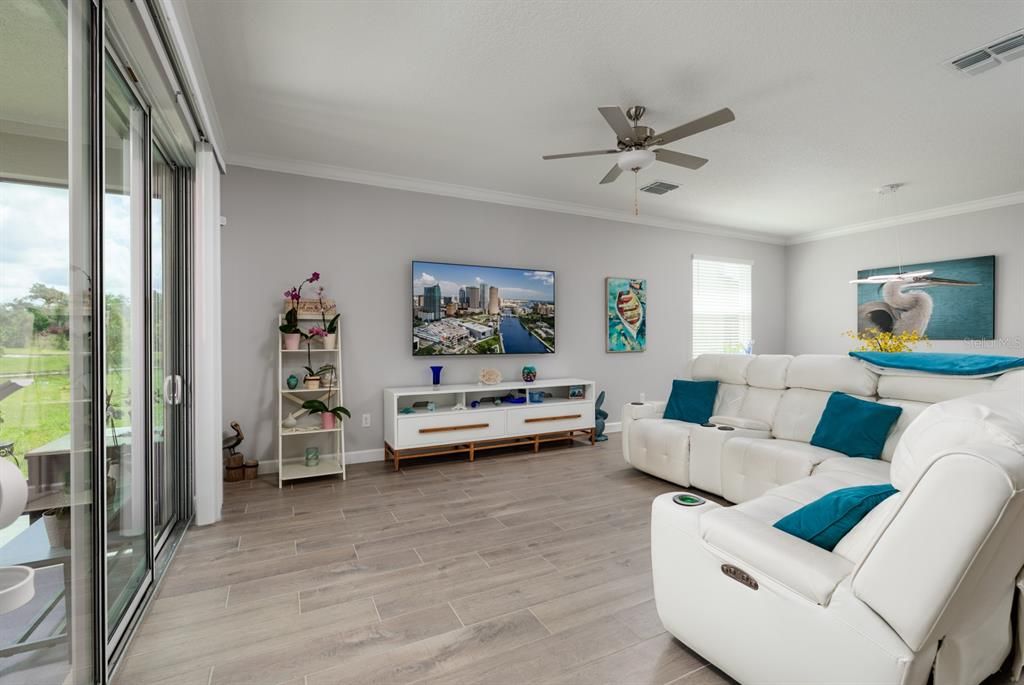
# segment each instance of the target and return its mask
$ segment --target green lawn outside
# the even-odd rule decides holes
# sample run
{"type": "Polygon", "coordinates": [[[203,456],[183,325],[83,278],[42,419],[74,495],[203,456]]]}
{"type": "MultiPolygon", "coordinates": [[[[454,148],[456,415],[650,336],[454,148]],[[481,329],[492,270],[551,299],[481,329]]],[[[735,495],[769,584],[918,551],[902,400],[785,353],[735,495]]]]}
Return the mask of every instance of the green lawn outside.
{"type": "MultiPolygon", "coordinates": [[[[14,452],[24,473],[26,469],[24,454],[70,432],[70,417],[69,406],[71,391],[69,371],[70,357],[68,352],[49,349],[21,348],[6,348],[0,359],[0,374],[31,377],[33,382],[0,402],[3,422],[0,426],[0,443],[14,442],[14,452]]],[[[107,388],[114,391],[115,403],[126,404],[128,389],[125,385],[127,378],[121,370],[107,375],[107,388]]],[[[127,411],[123,411],[121,418],[115,422],[117,426],[129,425],[130,419],[127,411]]]]}

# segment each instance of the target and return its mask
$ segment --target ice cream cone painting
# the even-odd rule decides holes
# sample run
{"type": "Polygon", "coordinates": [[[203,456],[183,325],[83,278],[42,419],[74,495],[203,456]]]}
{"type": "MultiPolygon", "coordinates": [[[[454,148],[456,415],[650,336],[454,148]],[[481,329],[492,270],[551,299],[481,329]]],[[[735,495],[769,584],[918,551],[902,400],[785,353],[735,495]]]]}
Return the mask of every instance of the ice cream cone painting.
{"type": "Polygon", "coordinates": [[[646,350],[646,279],[641,279],[608,277],[606,281],[607,319],[607,352],[640,352],[646,350]]]}

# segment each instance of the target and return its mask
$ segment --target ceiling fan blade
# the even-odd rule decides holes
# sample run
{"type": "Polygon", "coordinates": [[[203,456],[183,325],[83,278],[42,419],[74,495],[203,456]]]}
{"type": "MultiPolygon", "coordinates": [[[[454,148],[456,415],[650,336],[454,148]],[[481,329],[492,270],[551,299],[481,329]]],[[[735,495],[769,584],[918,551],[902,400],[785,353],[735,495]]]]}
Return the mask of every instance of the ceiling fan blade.
{"type": "Polygon", "coordinates": [[[635,134],[632,126],[620,107],[598,107],[599,111],[608,123],[615,133],[620,141],[627,142],[631,142],[635,136],[635,134]]]}
{"type": "Polygon", "coordinates": [[[605,176],[601,179],[600,184],[605,184],[610,183],[614,181],[618,178],[622,171],[620,167],[616,164],[611,168],[605,176]]]}
{"type": "Polygon", "coordinates": [[[709,160],[704,158],[674,151],[662,148],[655,151],[655,157],[659,161],[695,170],[706,164],[709,160]]]}
{"type": "Polygon", "coordinates": [[[734,113],[728,108],[724,108],[715,112],[682,125],[657,134],[653,138],[652,144],[664,145],[733,121],[735,117],[734,113]]]}
{"type": "Polygon", "coordinates": [[[567,153],[551,155],[546,155],[542,156],[542,160],[549,160],[599,155],[619,153],[619,149],[615,149],[611,150],[597,150],[572,153],[567,153]]]}

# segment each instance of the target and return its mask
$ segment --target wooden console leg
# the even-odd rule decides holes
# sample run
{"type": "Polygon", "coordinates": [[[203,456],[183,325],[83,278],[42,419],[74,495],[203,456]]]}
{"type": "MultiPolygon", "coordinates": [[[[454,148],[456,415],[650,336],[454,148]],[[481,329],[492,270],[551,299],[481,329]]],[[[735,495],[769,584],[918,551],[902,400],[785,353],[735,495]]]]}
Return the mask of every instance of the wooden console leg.
{"type": "Polygon", "coordinates": [[[393,469],[396,473],[400,468],[400,458],[397,452],[393,452],[393,457],[394,467],[393,469]]]}
{"type": "Polygon", "coordinates": [[[469,461],[471,462],[475,461],[475,443],[470,443],[469,448],[469,461]]]}
{"type": "Polygon", "coordinates": [[[534,437],[534,441],[533,450],[535,454],[539,452],[540,441],[540,437],[539,435],[535,435],[534,437]]]}
{"type": "Polygon", "coordinates": [[[596,444],[596,428],[592,428],[589,430],[590,438],[590,443],[592,446],[596,444]]]}

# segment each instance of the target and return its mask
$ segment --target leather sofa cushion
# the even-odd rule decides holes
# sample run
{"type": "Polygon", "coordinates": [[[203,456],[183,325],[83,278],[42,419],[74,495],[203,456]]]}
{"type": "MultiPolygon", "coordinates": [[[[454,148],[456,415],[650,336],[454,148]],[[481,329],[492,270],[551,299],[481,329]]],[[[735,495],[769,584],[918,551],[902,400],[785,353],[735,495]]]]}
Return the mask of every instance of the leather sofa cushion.
{"type": "Polygon", "coordinates": [[[780,390],[786,389],[786,379],[789,366],[793,358],[791,355],[776,355],[764,354],[755,356],[747,368],[747,384],[753,387],[780,390]]]}
{"type": "Polygon", "coordinates": [[[783,394],[783,390],[755,387],[750,387],[745,394],[739,409],[739,416],[763,422],[769,425],[773,423],[779,403],[783,394]]]}
{"type": "MultiPolygon", "coordinates": [[[[783,484],[802,479],[810,475],[816,466],[828,459],[848,458],[838,452],[813,446],[803,442],[773,439],[736,438],[726,443],[722,453],[722,473],[723,495],[732,502],[745,502],[783,484]]],[[[802,503],[809,502],[826,493],[826,489],[802,503]]],[[[841,485],[832,488],[845,487],[841,485]]]]}
{"type": "Polygon", "coordinates": [[[726,383],[719,383],[718,393],[715,402],[713,415],[738,416],[744,400],[750,389],[745,385],[741,385],[726,383]]]}
{"type": "Polygon", "coordinates": [[[819,355],[807,354],[797,356],[790,362],[787,375],[787,385],[791,388],[800,388],[830,392],[837,391],[853,395],[872,396],[876,394],[878,376],[858,360],[845,355],[819,355]]]}
{"type": "MultiPolygon", "coordinates": [[[[930,406],[907,428],[895,451],[892,469],[892,483],[901,491],[908,491],[936,460],[960,450],[970,454],[977,453],[986,445],[1004,447],[1024,456],[1024,404],[1019,393],[1012,391],[979,394],[930,406]]],[[[1008,473],[1016,490],[1024,489],[1024,459],[1020,459],[1008,473]]]]}
{"type": "Polygon", "coordinates": [[[881,459],[891,463],[897,445],[907,427],[931,404],[907,400],[883,399],[878,403],[901,407],[903,411],[891,431],[883,449],[881,459]]]}
{"type": "Polygon", "coordinates": [[[882,398],[908,400],[927,403],[936,403],[969,395],[991,391],[995,381],[987,378],[977,379],[969,379],[953,377],[944,377],[885,375],[879,377],[877,395],[882,398]]]}
{"type": "Polygon", "coordinates": [[[698,425],[669,419],[655,418],[643,418],[632,422],[628,435],[630,460],[631,465],[643,471],[686,487],[690,483],[689,462],[690,431],[698,425]]]}
{"type": "Polygon", "coordinates": [[[876,507],[866,516],[834,547],[833,552],[856,564],[863,560],[870,550],[871,546],[881,533],[885,526],[896,512],[903,496],[900,492],[884,501],[876,507]]]}
{"type": "Polygon", "coordinates": [[[754,357],[749,355],[731,354],[703,354],[694,359],[691,366],[691,377],[695,380],[717,380],[723,383],[742,385],[747,385],[747,368],[754,357]]]}

